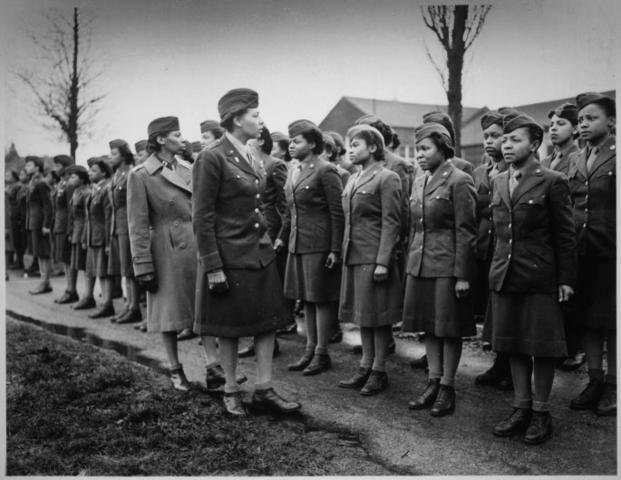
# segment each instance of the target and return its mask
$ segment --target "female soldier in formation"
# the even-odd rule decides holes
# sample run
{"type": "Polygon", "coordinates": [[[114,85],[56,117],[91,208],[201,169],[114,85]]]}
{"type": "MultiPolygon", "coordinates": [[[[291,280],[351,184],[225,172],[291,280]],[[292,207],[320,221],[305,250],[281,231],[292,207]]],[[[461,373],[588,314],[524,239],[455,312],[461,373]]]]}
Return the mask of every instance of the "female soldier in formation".
{"type": "Polygon", "coordinates": [[[26,200],[27,207],[26,220],[26,226],[28,233],[29,249],[34,259],[38,260],[41,276],[41,283],[29,293],[34,295],[51,292],[52,288],[50,284],[51,268],[51,242],[52,212],[52,202],[49,187],[43,177],[44,163],[40,157],[28,156],[25,160],[25,170],[29,177],[29,181],[26,200]]]}
{"type": "Polygon", "coordinates": [[[291,171],[285,187],[288,208],[282,230],[275,245],[277,250],[283,247],[288,236],[288,256],[284,284],[284,295],[291,300],[298,299],[303,300],[307,340],[305,352],[298,361],[288,366],[290,371],[303,371],[303,375],[314,375],[328,370],[331,365],[328,349],[328,340],[336,321],[335,303],[339,301],[340,270],[338,266],[343,232],[343,214],[341,205],[342,183],[335,166],[318,157],[323,151],[323,135],[316,125],[306,120],[298,120],[289,125],[290,146],[289,151],[292,158],[299,160],[299,164],[291,171]]]}
{"type": "Polygon", "coordinates": [[[23,225],[24,221],[21,215],[23,208],[20,204],[21,197],[20,193],[24,188],[24,184],[20,179],[20,172],[16,170],[8,170],[5,175],[5,191],[6,195],[5,199],[9,208],[9,216],[5,218],[5,222],[7,222],[10,233],[10,237],[12,245],[12,253],[6,264],[8,269],[19,269],[23,268],[23,255],[25,250],[26,242],[23,225]]]}
{"type": "Polygon", "coordinates": [[[204,150],[193,168],[193,184],[198,185],[192,205],[192,216],[199,255],[199,267],[196,278],[197,296],[194,330],[197,334],[218,336],[221,362],[225,373],[224,406],[228,414],[239,417],[246,415],[236,375],[239,337],[253,336],[256,354],[257,376],[252,404],[258,407],[275,409],[281,412],[291,412],[300,408],[299,403],[287,401],[275,392],[272,383],[272,358],[274,349],[275,331],[288,323],[283,311],[284,300],[280,284],[273,246],[268,235],[262,202],[265,185],[265,179],[258,164],[246,147],[247,140],[259,138],[263,123],[258,110],[258,93],[248,89],[235,89],[226,93],[217,104],[221,122],[226,131],[223,137],[204,150]]]}
{"type": "Polygon", "coordinates": [[[578,241],[578,282],[573,315],[585,331],[583,336],[589,375],[589,383],[582,393],[571,402],[571,408],[580,410],[593,408],[596,414],[604,416],[616,416],[616,270],[616,150],[614,130],[616,118],[615,100],[597,93],[590,92],[578,95],[576,102],[579,110],[578,122],[581,139],[586,142],[586,149],[570,156],[569,181],[578,241]],[[607,370],[605,376],[603,370],[604,342],[607,348],[607,370]]]}
{"type": "Polygon", "coordinates": [[[134,278],[128,230],[127,197],[127,182],[128,174],[134,163],[134,157],[129,149],[127,142],[121,139],[109,141],[112,168],[114,172],[110,184],[110,198],[113,215],[111,225],[111,244],[118,255],[118,259],[120,274],[125,278],[127,301],[126,308],[118,316],[113,318],[111,322],[124,323],[138,322],[142,320],[139,304],[139,290],[134,278]]]}
{"type": "Polygon", "coordinates": [[[332,137],[336,146],[336,153],[333,162],[343,169],[349,172],[350,175],[352,175],[358,171],[358,167],[349,160],[347,155],[348,151],[345,145],[344,139],[338,132],[332,131],[328,131],[324,133],[326,133],[332,137]]]}
{"type": "Polygon", "coordinates": [[[57,171],[61,178],[53,197],[54,209],[54,220],[53,224],[54,242],[54,254],[53,256],[55,263],[63,263],[66,280],[66,289],[63,295],[53,301],[60,304],[73,303],[77,301],[78,297],[76,289],[77,275],[77,271],[72,269],[70,264],[71,256],[71,244],[70,240],[71,232],[71,226],[69,222],[69,206],[73,193],[74,186],[70,184],[69,179],[68,168],[73,162],[72,158],[66,155],[59,155],[54,157],[54,162],[56,165],[57,171]]]}
{"type": "Polygon", "coordinates": [[[392,325],[400,321],[402,312],[402,293],[401,275],[395,263],[395,251],[399,242],[401,202],[401,187],[398,175],[383,166],[385,146],[381,133],[367,124],[351,128],[347,135],[350,140],[350,157],[353,163],[362,169],[349,180],[344,192],[342,202],[345,218],[345,229],[343,241],[343,270],[340,301],[340,321],[356,323],[360,328],[362,347],[362,357],[358,371],[350,378],[338,383],[341,388],[361,389],[361,395],[374,395],[386,389],[388,382],[385,365],[392,325]]]}
{"type": "Polygon", "coordinates": [[[407,275],[403,313],[403,330],[407,332],[425,332],[425,347],[429,368],[429,380],[423,393],[408,404],[411,410],[430,408],[432,416],[442,416],[453,412],[455,407],[455,376],[461,355],[462,337],[474,335],[475,330],[470,292],[474,276],[474,254],[476,239],[476,222],[475,211],[476,195],[472,178],[447,161],[454,155],[450,134],[441,124],[429,123],[416,128],[416,157],[420,167],[429,174],[416,178],[410,205],[411,217],[410,245],[407,262],[407,275]]]}
{"type": "Polygon", "coordinates": [[[510,169],[498,175],[493,182],[492,212],[495,238],[495,247],[489,273],[490,295],[490,312],[492,324],[492,345],[495,351],[509,353],[514,392],[513,413],[494,427],[493,434],[503,437],[525,432],[524,441],[528,444],[540,444],[550,437],[552,430],[548,401],[554,377],[556,359],[566,356],[563,315],[559,303],[569,301],[575,280],[575,233],[571,210],[567,178],[560,173],[541,167],[535,156],[543,138],[543,129],[529,116],[519,112],[503,117],[503,156],[510,169]],[[534,396],[531,392],[531,381],[534,376],[534,396]]]}
{"type": "MultiPolygon", "coordinates": [[[[86,243],[84,239],[86,227],[86,202],[90,194],[90,180],[88,171],[85,167],[73,165],[69,169],[69,183],[73,189],[72,196],[69,203],[68,222],[70,226],[71,234],[69,241],[71,248],[69,269],[76,272],[76,286],[77,284],[77,272],[86,270],[86,262],[87,252],[86,243]]],[[[95,308],[96,304],[93,295],[93,283],[92,279],[85,275],[85,282],[86,288],[85,293],[73,308],[77,310],[95,308]]]]}
{"type": "Polygon", "coordinates": [[[203,148],[204,148],[211,144],[223,136],[224,130],[218,122],[214,120],[206,120],[200,123],[201,138],[200,141],[203,148]]]}
{"type": "Polygon", "coordinates": [[[135,158],[135,165],[139,165],[143,163],[147,159],[149,155],[147,151],[147,140],[143,139],[135,143],[135,149],[136,153],[135,158]]]}

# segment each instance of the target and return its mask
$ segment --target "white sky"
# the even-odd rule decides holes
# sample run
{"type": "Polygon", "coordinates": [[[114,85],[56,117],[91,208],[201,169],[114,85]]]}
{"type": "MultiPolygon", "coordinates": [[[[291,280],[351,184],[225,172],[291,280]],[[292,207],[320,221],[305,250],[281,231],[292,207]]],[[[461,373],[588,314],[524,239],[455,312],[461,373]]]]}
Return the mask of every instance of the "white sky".
{"type": "MultiPolygon", "coordinates": [[[[71,0],[2,0],[2,42],[5,47],[4,144],[14,141],[21,155],[66,153],[69,147],[59,142],[55,134],[43,129],[31,94],[9,71],[26,68],[41,72],[26,30],[45,30],[44,13],[54,7],[70,15],[74,5],[82,6],[84,15],[94,15],[92,55],[104,72],[97,89],[108,93],[92,138],[82,139],[77,160],[83,164],[88,157],[106,153],[109,139],[120,137],[132,143],[146,136],[147,122],[161,115],[179,115],[184,136],[191,141],[199,138],[199,122],[208,118],[217,119],[217,101],[224,92],[235,87],[250,87],[259,91],[261,112],[270,130],[285,130],[290,121],[306,117],[319,123],[341,96],[346,95],[428,103],[447,103],[437,74],[425,54],[425,42],[436,55],[441,52],[436,38],[422,23],[419,2],[408,0],[257,0],[247,1],[169,0],[71,0]]],[[[516,105],[571,96],[586,90],[608,90],[617,84],[618,34],[621,0],[513,0],[495,1],[482,32],[467,60],[464,76],[464,105],[497,107],[503,105],[516,105]]]]}

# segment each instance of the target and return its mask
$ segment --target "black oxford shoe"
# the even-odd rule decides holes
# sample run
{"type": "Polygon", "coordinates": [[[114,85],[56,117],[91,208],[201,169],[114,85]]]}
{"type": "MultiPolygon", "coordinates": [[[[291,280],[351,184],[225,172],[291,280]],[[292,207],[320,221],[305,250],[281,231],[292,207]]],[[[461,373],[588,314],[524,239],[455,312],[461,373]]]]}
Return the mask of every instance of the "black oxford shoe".
{"type": "Polygon", "coordinates": [[[59,298],[55,300],[54,299],[55,303],[60,304],[65,304],[77,302],[79,299],[78,294],[75,292],[64,291],[66,292],[59,298]]]}
{"type": "Polygon", "coordinates": [[[420,396],[414,400],[409,402],[409,409],[414,410],[426,409],[431,407],[435,401],[440,387],[440,379],[429,379],[426,388],[420,396]]]}
{"type": "Polygon", "coordinates": [[[179,391],[186,392],[190,390],[191,386],[184,373],[182,366],[176,368],[169,371],[169,377],[174,388],[179,391]]]}
{"type": "Polygon", "coordinates": [[[290,413],[298,410],[302,407],[298,402],[288,401],[275,392],[274,388],[267,388],[269,389],[255,390],[252,399],[252,405],[258,407],[282,413],[290,413]]]}
{"type": "Polygon", "coordinates": [[[552,433],[552,422],[550,412],[539,412],[533,411],[530,423],[524,437],[524,442],[529,445],[537,445],[543,443],[551,437],[552,433]]]}
{"type": "Polygon", "coordinates": [[[52,292],[52,288],[49,283],[45,282],[43,282],[37,286],[34,290],[29,291],[30,294],[33,295],[45,294],[46,293],[52,292]]]}
{"type": "Polygon", "coordinates": [[[142,321],[142,315],[140,309],[130,309],[121,316],[117,318],[116,323],[119,324],[136,323],[142,321]]]}
{"type": "Polygon", "coordinates": [[[242,392],[231,392],[229,393],[225,392],[223,396],[223,405],[227,414],[233,417],[247,417],[247,412],[242,402],[242,392]]]}
{"type": "Polygon", "coordinates": [[[309,376],[316,375],[326,371],[330,369],[331,365],[331,360],[328,354],[316,354],[313,358],[309,365],[303,370],[303,376],[309,376]]]}
{"type": "Polygon", "coordinates": [[[498,423],[494,426],[493,433],[495,436],[502,437],[509,437],[519,433],[523,433],[528,428],[531,418],[531,410],[528,408],[514,408],[512,414],[507,418],[498,423]]]}
{"type": "Polygon", "coordinates": [[[604,388],[602,395],[594,408],[594,412],[599,416],[616,416],[616,400],[617,398],[616,385],[605,383],[604,388]]]}
{"type": "Polygon", "coordinates": [[[88,317],[93,319],[104,318],[112,316],[116,313],[113,306],[110,302],[109,304],[104,304],[97,310],[93,313],[88,315],[88,317]]]}
{"type": "MultiPolygon", "coordinates": [[[[217,365],[213,367],[206,368],[206,377],[205,381],[208,390],[215,390],[223,386],[226,382],[224,372],[220,365],[217,365]]],[[[239,385],[247,381],[247,377],[239,372],[236,379],[236,380],[239,385]]]]}
{"type": "Polygon", "coordinates": [[[364,396],[371,396],[380,393],[386,389],[388,385],[388,377],[386,372],[372,370],[372,371],[367,381],[359,393],[364,396]]]}
{"type": "Polygon", "coordinates": [[[364,386],[372,372],[372,369],[369,368],[359,367],[359,370],[350,378],[346,380],[341,380],[338,385],[340,388],[351,389],[356,389],[361,388],[364,386]]]}
{"type": "Polygon", "coordinates": [[[435,417],[440,417],[454,413],[455,405],[455,392],[454,387],[444,385],[440,385],[437,397],[433,404],[431,409],[430,414],[435,417]]]}
{"type": "Polygon", "coordinates": [[[576,410],[584,410],[593,409],[601,397],[604,391],[604,383],[601,379],[592,378],[589,382],[586,388],[575,398],[570,403],[570,408],[576,410]]]}
{"type": "Polygon", "coordinates": [[[312,360],[314,356],[314,352],[305,352],[304,354],[298,361],[288,365],[288,371],[301,371],[308,367],[312,360]]]}
{"type": "Polygon", "coordinates": [[[92,297],[85,297],[72,307],[75,310],[81,310],[94,308],[96,307],[96,303],[94,298],[92,297]]]}

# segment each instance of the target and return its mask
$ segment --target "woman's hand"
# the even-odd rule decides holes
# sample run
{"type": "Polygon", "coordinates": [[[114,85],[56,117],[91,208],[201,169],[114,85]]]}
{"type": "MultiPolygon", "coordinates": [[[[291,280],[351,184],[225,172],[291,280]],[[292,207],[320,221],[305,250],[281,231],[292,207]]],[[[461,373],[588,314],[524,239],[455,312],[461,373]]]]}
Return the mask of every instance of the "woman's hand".
{"type": "Polygon", "coordinates": [[[331,270],[336,267],[336,266],[339,262],[339,258],[337,253],[333,252],[331,252],[328,256],[326,261],[325,263],[325,267],[330,270],[331,270]]]}
{"type": "Polygon", "coordinates": [[[457,279],[455,286],[455,293],[457,298],[461,298],[465,297],[469,294],[470,290],[470,284],[467,280],[463,279],[457,279]]]}
{"type": "Polygon", "coordinates": [[[223,293],[228,291],[229,287],[226,274],[220,269],[207,273],[208,281],[208,287],[211,292],[216,293],[223,293]]]}
{"type": "Polygon", "coordinates": [[[46,236],[50,234],[50,228],[44,227],[42,227],[42,233],[45,237],[46,236]]]}
{"type": "Polygon", "coordinates": [[[386,280],[388,277],[388,269],[386,266],[382,265],[376,265],[373,275],[373,280],[377,282],[381,282],[386,280]]]}
{"type": "Polygon", "coordinates": [[[558,301],[562,303],[565,302],[569,301],[569,299],[573,296],[574,292],[573,288],[571,286],[567,285],[559,285],[558,288],[558,301]]]}
{"type": "Polygon", "coordinates": [[[273,249],[277,252],[279,252],[284,246],[284,241],[279,238],[277,238],[274,243],[273,249]]]}

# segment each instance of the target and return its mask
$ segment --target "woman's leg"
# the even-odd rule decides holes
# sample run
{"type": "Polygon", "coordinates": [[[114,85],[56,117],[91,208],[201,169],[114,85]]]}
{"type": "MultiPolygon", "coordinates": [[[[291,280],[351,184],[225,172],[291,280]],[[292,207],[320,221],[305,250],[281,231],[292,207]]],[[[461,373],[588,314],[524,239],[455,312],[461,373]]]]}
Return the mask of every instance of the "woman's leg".
{"type": "Polygon", "coordinates": [[[83,298],[93,298],[94,296],[94,289],[96,281],[96,277],[95,276],[91,276],[85,275],[85,288],[86,286],[85,292],[83,298]]]}
{"type": "Polygon", "coordinates": [[[429,372],[428,377],[430,380],[442,378],[443,367],[442,369],[443,361],[443,339],[427,332],[425,336],[425,348],[428,361],[429,372]]]}
{"type": "Polygon", "coordinates": [[[218,358],[218,350],[216,342],[216,338],[211,336],[201,336],[206,366],[208,368],[214,367],[219,363],[218,358]]]}
{"type": "Polygon", "coordinates": [[[77,293],[77,270],[71,268],[70,264],[65,263],[64,266],[65,270],[66,282],[66,288],[67,292],[73,293],[77,293]]]}
{"type": "Polygon", "coordinates": [[[318,342],[317,334],[316,308],[316,304],[308,302],[304,302],[304,307],[305,327],[306,331],[306,352],[310,353],[314,352],[318,342]]]}
{"type": "Polygon", "coordinates": [[[225,379],[224,392],[229,393],[239,391],[239,385],[236,379],[236,374],[238,354],[238,338],[232,338],[218,337],[221,367],[224,369],[225,379]]]}
{"type": "Polygon", "coordinates": [[[454,387],[456,373],[460,361],[462,350],[462,338],[445,337],[443,339],[442,376],[440,381],[441,385],[454,387]]]}
{"type": "Polygon", "coordinates": [[[315,350],[315,354],[328,354],[328,341],[332,333],[335,322],[335,316],[336,312],[333,303],[325,303],[321,304],[316,304],[316,320],[317,342],[315,350]]]}
{"type": "Polygon", "coordinates": [[[275,337],[275,332],[271,331],[254,337],[255,352],[257,367],[257,378],[255,384],[255,388],[259,390],[271,389],[273,356],[275,337]]]}
{"type": "Polygon", "coordinates": [[[532,391],[531,387],[532,369],[532,362],[529,356],[521,354],[510,354],[510,363],[511,371],[514,387],[514,399],[513,408],[531,408],[532,404],[532,391]]]}
{"type": "Polygon", "coordinates": [[[106,277],[100,277],[100,283],[102,290],[103,304],[106,305],[112,304],[112,291],[114,282],[113,277],[104,276],[106,277]]]}
{"type": "Polygon", "coordinates": [[[534,357],[533,365],[534,381],[534,391],[532,407],[533,411],[544,412],[549,411],[549,398],[552,387],[555,371],[555,365],[556,359],[548,357],[534,357]]]}
{"type": "Polygon", "coordinates": [[[50,281],[52,265],[51,259],[49,258],[39,258],[39,265],[41,276],[41,283],[44,284],[49,285],[50,281]]]}
{"type": "Polygon", "coordinates": [[[360,363],[360,367],[367,369],[371,368],[374,362],[375,352],[375,348],[374,335],[373,328],[365,327],[360,327],[360,332],[362,347],[362,357],[360,363]]]}
{"type": "Polygon", "coordinates": [[[127,277],[126,280],[128,300],[128,310],[139,310],[139,289],[134,277],[127,277]]]}
{"type": "MultiPolygon", "coordinates": [[[[385,364],[388,350],[388,346],[392,338],[392,325],[385,325],[387,326],[378,327],[371,329],[373,333],[374,347],[374,353],[375,353],[372,365],[372,369],[375,371],[385,372],[386,370],[385,364]]],[[[364,354],[364,343],[363,345],[363,356],[364,354]]]]}
{"type": "Polygon", "coordinates": [[[604,331],[600,329],[591,329],[587,328],[584,332],[584,344],[589,376],[591,380],[595,379],[599,380],[603,380],[603,357],[604,335],[604,331]]]}
{"type": "Polygon", "coordinates": [[[177,345],[176,332],[163,332],[162,337],[167,357],[169,364],[169,368],[172,370],[177,368],[181,366],[178,356],[178,350],[177,345]]]}

